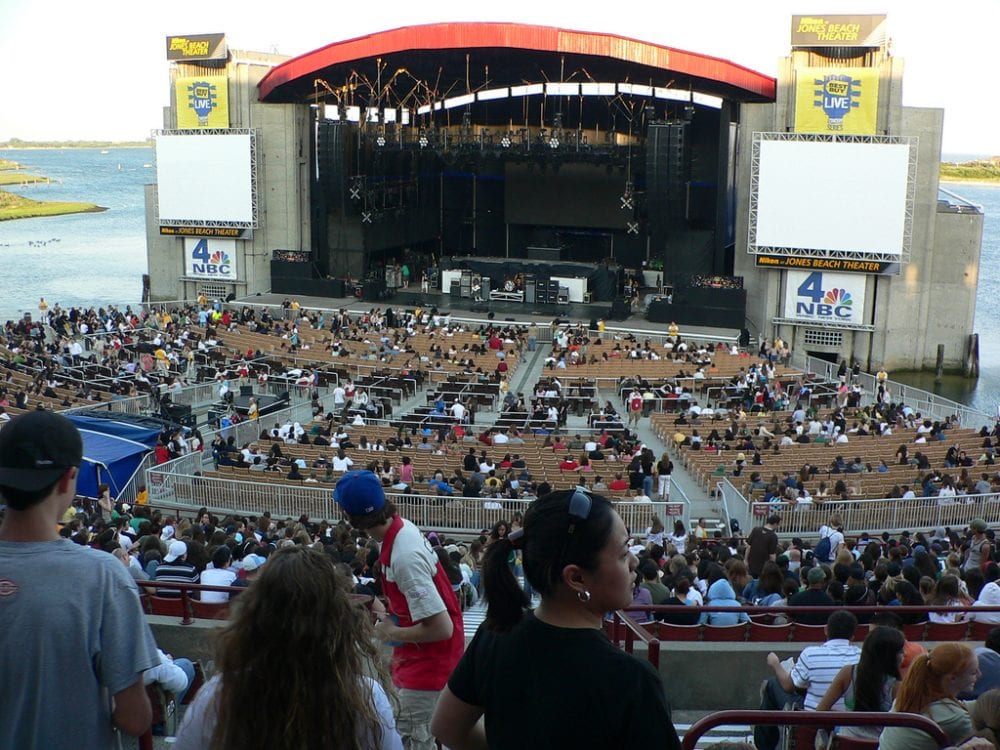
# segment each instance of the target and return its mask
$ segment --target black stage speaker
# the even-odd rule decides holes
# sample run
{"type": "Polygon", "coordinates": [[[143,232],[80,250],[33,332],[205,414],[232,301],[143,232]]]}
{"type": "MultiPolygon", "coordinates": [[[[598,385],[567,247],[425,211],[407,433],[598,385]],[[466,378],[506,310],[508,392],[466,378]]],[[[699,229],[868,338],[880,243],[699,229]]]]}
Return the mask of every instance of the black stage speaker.
{"type": "Polygon", "coordinates": [[[163,407],[162,413],[165,418],[183,425],[191,427],[195,426],[195,415],[192,414],[192,408],[190,404],[185,404],[169,403],[163,407]]]}
{"type": "Polygon", "coordinates": [[[385,281],[380,279],[374,279],[365,281],[363,289],[363,297],[365,301],[379,301],[387,298],[385,281]]]}
{"type": "Polygon", "coordinates": [[[629,318],[631,314],[631,306],[621,297],[617,297],[612,303],[608,316],[609,319],[614,320],[625,320],[629,318]]]}
{"type": "Polygon", "coordinates": [[[240,385],[240,395],[244,397],[252,397],[254,394],[254,389],[253,385],[240,385]]]}

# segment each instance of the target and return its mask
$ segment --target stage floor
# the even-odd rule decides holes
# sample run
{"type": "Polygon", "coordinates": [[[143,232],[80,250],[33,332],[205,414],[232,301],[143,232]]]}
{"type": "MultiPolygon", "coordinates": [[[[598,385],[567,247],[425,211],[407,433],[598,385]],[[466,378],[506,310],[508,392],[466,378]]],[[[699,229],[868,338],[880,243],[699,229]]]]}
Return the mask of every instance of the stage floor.
{"type": "MultiPolygon", "coordinates": [[[[235,306],[243,303],[281,306],[284,300],[294,298],[306,310],[335,310],[344,308],[352,312],[366,311],[376,307],[397,309],[436,308],[442,312],[450,312],[457,317],[478,320],[485,319],[491,311],[496,321],[505,322],[548,324],[557,318],[575,324],[587,325],[594,318],[604,319],[608,329],[627,329],[640,334],[644,332],[666,334],[668,325],[646,321],[643,311],[634,311],[627,320],[612,320],[607,317],[611,306],[609,302],[593,304],[531,304],[497,301],[475,303],[468,299],[453,300],[451,295],[438,292],[422,293],[417,286],[404,290],[399,290],[389,299],[377,302],[361,300],[355,297],[336,298],[268,293],[237,299],[231,304],[235,306]]],[[[682,326],[681,333],[685,336],[711,336],[738,337],[740,330],[697,326],[682,326]]]]}

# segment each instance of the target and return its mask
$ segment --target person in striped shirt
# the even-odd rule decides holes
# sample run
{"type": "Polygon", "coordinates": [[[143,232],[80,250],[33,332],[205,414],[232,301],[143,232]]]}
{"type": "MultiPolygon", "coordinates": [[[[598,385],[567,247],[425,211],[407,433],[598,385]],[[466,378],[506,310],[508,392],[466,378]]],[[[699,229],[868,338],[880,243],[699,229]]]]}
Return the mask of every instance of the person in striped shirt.
{"type": "MultiPolygon", "coordinates": [[[[858,623],[854,614],[844,609],[831,613],[826,626],[827,641],[819,645],[807,647],[801,652],[791,671],[787,670],[773,651],[767,655],[767,663],[776,675],[763,683],[761,708],[763,710],[779,710],[790,704],[800,705],[806,710],[815,710],[842,666],[857,664],[860,658],[860,648],[851,643],[858,623]]],[[[779,738],[778,726],[756,726],[753,731],[757,750],[776,750],[779,738]]],[[[831,708],[842,712],[845,708],[842,699],[831,708]]]]}

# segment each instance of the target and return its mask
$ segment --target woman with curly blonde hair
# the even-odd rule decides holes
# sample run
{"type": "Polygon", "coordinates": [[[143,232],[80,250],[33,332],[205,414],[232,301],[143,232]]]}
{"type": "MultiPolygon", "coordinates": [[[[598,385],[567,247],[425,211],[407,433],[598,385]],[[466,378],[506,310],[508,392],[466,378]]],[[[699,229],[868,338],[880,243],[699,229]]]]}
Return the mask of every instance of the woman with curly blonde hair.
{"type": "Polygon", "coordinates": [[[233,615],[218,638],[216,660],[218,672],[199,693],[183,718],[175,747],[179,749],[244,750],[251,747],[325,748],[399,750],[403,747],[395,727],[390,701],[379,681],[363,675],[376,673],[384,684],[389,684],[374,644],[372,623],[366,611],[354,605],[341,580],[330,555],[297,544],[279,549],[268,558],[255,581],[237,599],[233,615]]]}

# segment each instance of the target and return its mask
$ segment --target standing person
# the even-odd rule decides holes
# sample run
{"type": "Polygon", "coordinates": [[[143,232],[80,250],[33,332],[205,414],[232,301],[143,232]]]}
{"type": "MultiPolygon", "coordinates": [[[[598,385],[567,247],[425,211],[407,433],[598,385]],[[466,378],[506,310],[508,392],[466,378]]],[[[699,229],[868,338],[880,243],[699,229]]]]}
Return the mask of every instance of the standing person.
{"type": "Polygon", "coordinates": [[[233,615],[219,635],[216,658],[217,674],[200,690],[182,720],[175,747],[179,750],[266,748],[377,748],[381,750],[400,750],[402,746],[394,726],[391,706],[381,683],[367,674],[381,675],[380,659],[371,637],[372,627],[364,611],[353,607],[349,594],[351,581],[337,574],[333,557],[300,544],[281,548],[270,556],[256,580],[237,598],[233,615]]]}
{"type": "Polygon", "coordinates": [[[745,558],[749,572],[754,579],[759,578],[765,561],[775,561],[778,547],[778,538],[776,532],[781,522],[781,517],[777,514],[772,514],[766,518],[765,525],[753,529],[747,539],[745,558]]]}
{"type": "Polygon", "coordinates": [[[657,464],[656,468],[656,472],[658,479],[658,486],[657,491],[661,500],[665,500],[669,499],[669,489],[670,477],[674,468],[668,454],[664,452],[657,464]]]}
{"type": "Polygon", "coordinates": [[[10,421],[0,432],[0,492],[7,507],[0,534],[0,654],[6,678],[0,683],[0,748],[111,748],[115,740],[115,729],[137,737],[148,728],[153,714],[143,685],[143,672],[160,664],[157,648],[139,603],[135,584],[127,569],[112,555],[62,539],[56,531],[58,521],[74,499],[84,444],[75,426],[64,417],[48,411],[32,411],[10,421]]]}
{"type": "Polygon", "coordinates": [[[441,696],[431,729],[444,745],[453,749],[490,747],[496,750],[566,747],[655,747],[678,750],[679,743],[659,674],[648,662],[636,658],[615,647],[601,632],[603,613],[630,606],[636,561],[629,551],[629,533],[607,499],[577,489],[547,494],[534,502],[525,514],[524,526],[489,545],[481,572],[488,606],[486,617],[441,696]],[[541,596],[539,608],[529,611],[530,601],[519,586],[508,560],[518,549],[522,554],[525,577],[541,596]],[[553,720],[571,712],[572,721],[553,720]]]}
{"type": "Polygon", "coordinates": [[[375,629],[376,635],[393,645],[392,678],[399,691],[397,727],[407,750],[433,750],[436,746],[430,727],[432,715],[440,693],[464,650],[464,633],[461,609],[449,578],[433,549],[417,527],[400,517],[394,505],[386,499],[379,478],[367,469],[347,472],[337,483],[334,496],[355,529],[364,530],[381,545],[379,558],[382,574],[382,589],[388,600],[390,617],[380,620],[375,629]]]}
{"type": "Polygon", "coordinates": [[[629,397],[628,405],[629,409],[629,419],[630,425],[637,426],[642,415],[643,403],[643,399],[641,394],[637,387],[634,387],[629,397]]]}
{"type": "Polygon", "coordinates": [[[962,566],[963,573],[971,570],[980,568],[983,562],[989,560],[992,554],[992,548],[986,533],[989,527],[982,518],[977,518],[970,521],[969,528],[972,533],[967,554],[962,566]]]}

